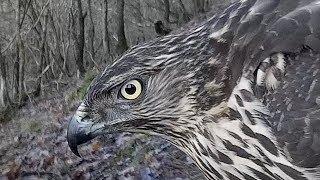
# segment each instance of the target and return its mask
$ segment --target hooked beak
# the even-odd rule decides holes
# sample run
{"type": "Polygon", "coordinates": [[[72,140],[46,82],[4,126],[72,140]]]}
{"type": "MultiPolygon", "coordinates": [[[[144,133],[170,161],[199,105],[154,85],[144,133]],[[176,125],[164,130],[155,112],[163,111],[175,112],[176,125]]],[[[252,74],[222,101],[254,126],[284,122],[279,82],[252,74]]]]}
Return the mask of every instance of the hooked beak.
{"type": "Polygon", "coordinates": [[[85,111],[86,109],[84,104],[81,104],[78,109],[74,116],[73,116],[69,122],[67,133],[67,138],[68,144],[72,152],[79,157],[81,157],[78,151],[78,145],[85,143],[91,140],[99,135],[103,126],[104,125],[94,124],[91,120],[85,117],[87,117],[88,112],[85,111]]]}
{"type": "Polygon", "coordinates": [[[131,132],[128,128],[132,124],[138,126],[145,123],[145,121],[140,120],[133,123],[132,121],[118,119],[116,120],[109,120],[108,122],[90,119],[89,116],[90,110],[83,102],[78,108],[74,116],[70,119],[67,131],[67,141],[70,148],[73,153],[79,157],[81,157],[78,151],[78,146],[91,140],[100,135],[126,131],[131,132]]]}

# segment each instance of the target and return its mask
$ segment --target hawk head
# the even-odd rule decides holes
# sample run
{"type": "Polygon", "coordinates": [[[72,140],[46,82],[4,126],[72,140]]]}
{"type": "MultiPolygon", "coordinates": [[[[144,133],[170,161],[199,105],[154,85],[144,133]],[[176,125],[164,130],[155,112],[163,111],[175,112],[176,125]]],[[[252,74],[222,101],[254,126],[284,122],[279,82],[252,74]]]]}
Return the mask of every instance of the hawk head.
{"type": "Polygon", "coordinates": [[[202,119],[198,119],[206,112],[224,102],[228,96],[229,91],[226,73],[229,71],[224,67],[223,54],[221,52],[214,56],[212,55],[217,52],[214,47],[216,43],[208,39],[209,33],[203,25],[202,27],[179,34],[167,36],[133,48],[120,58],[112,65],[106,68],[104,72],[94,80],[88,90],[87,95],[70,122],[68,130],[68,141],[72,150],[77,154],[77,145],[85,142],[101,134],[119,132],[126,132],[143,133],[160,136],[165,139],[175,143],[180,139],[185,139],[200,126],[202,119]]]}
{"type": "MultiPolygon", "coordinates": [[[[277,87],[282,76],[285,83],[281,90],[285,91],[289,82],[295,86],[296,79],[284,75],[286,64],[285,56],[290,55],[296,58],[301,54],[301,46],[305,45],[318,51],[320,42],[318,37],[320,10],[319,0],[308,1],[290,0],[291,7],[287,5],[289,1],[271,0],[247,0],[233,3],[222,12],[205,21],[183,30],[134,47],[127,52],[93,81],[84,100],[69,123],[67,139],[70,147],[74,153],[78,155],[77,146],[101,134],[120,132],[144,133],[159,136],[171,142],[192,157],[208,179],[305,179],[309,177],[315,180],[315,175],[292,164],[277,145],[275,136],[272,132],[272,127],[284,119],[284,112],[291,111],[292,103],[275,103],[285,96],[289,99],[296,95],[285,92],[271,97],[265,96],[265,86],[272,90],[277,87]],[[271,125],[269,109],[273,109],[279,116],[271,125]],[[266,98],[267,106],[260,100],[260,95],[266,98]]],[[[312,125],[306,122],[303,135],[308,141],[302,141],[302,147],[311,146],[310,135],[312,125]]],[[[304,70],[296,71],[293,67],[307,64],[305,58],[301,63],[297,61],[287,66],[288,72],[293,71],[292,76],[299,77],[300,71],[313,72],[304,70]]],[[[291,130],[296,128],[301,130],[300,123],[294,123],[291,129],[291,121],[285,138],[292,139],[291,130]]],[[[299,99],[295,103],[301,103],[308,100],[315,85],[313,82],[307,98],[299,99]]],[[[314,60],[312,53],[308,53],[308,59],[314,60]]],[[[316,77],[316,70],[308,76],[316,77]]],[[[289,92],[299,92],[292,87],[289,92]]],[[[316,69],[317,65],[309,66],[316,69]]],[[[302,81],[308,79],[303,76],[302,81]]],[[[303,95],[298,93],[299,98],[303,95]]]]}

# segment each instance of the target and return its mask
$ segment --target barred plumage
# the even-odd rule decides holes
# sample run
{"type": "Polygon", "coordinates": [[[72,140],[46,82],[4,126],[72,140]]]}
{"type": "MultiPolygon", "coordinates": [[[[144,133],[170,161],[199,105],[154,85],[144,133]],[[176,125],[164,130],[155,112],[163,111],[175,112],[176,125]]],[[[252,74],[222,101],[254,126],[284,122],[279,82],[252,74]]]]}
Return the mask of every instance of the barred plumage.
{"type": "Polygon", "coordinates": [[[320,82],[320,57],[318,53],[320,49],[320,0],[243,0],[232,4],[228,8],[205,21],[171,34],[134,47],[127,52],[101,74],[91,85],[84,101],[70,122],[68,130],[68,141],[71,148],[78,155],[77,146],[101,134],[123,131],[156,135],[168,140],[190,156],[208,179],[316,179],[320,171],[314,168],[319,165],[320,141],[319,135],[320,123],[320,82]],[[135,80],[142,85],[142,92],[134,99],[127,99],[120,89],[129,88],[129,93],[135,93],[133,86],[129,80],[135,80]]]}

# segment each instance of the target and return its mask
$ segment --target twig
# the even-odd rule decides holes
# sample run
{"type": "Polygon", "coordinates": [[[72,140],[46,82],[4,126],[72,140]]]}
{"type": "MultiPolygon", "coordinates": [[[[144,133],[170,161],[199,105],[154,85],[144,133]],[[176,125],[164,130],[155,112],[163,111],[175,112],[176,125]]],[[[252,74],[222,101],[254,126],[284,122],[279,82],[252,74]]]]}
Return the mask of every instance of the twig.
{"type": "Polygon", "coordinates": [[[99,67],[97,63],[93,58],[91,53],[87,50],[85,50],[89,55],[91,60],[94,64],[96,68],[100,71],[102,71],[99,67]]]}
{"type": "Polygon", "coordinates": [[[46,176],[46,175],[52,178],[56,178],[61,177],[57,174],[51,173],[52,172],[38,171],[32,171],[26,172],[28,171],[22,171],[21,173],[21,177],[36,176],[46,176]]]}
{"type": "Polygon", "coordinates": [[[44,12],[46,8],[49,4],[51,0],[48,0],[44,6],[43,7],[39,15],[37,20],[33,25],[27,32],[25,35],[28,35],[31,31],[32,29],[36,27],[36,26],[40,20],[42,15],[44,12]]]}
{"type": "MultiPolygon", "coordinates": [[[[49,2],[52,0],[48,0],[44,6],[43,7],[40,14],[39,15],[37,20],[27,32],[25,35],[28,35],[31,31],[38,23],[39,22],[44,11],[49,4],[49,2]]],[[[12,44],[16,38],[18,34],[18,31],[16,31],[13,36],[11,40],[8,45],[4,48],[5,49],[1,51],[2,54],[6,52],[12,44]]],[[[20,35],[22,34],[21,32],[20,35]]]]}
{"type": "Polygon", "coordinates": [[[4,49],[4,50],[1,51],[1,54],[4,54],[9,48],[14,41],[18,33],[18,31],[16,31],[13,36],[11,40],[8,44],[4,49]]]}

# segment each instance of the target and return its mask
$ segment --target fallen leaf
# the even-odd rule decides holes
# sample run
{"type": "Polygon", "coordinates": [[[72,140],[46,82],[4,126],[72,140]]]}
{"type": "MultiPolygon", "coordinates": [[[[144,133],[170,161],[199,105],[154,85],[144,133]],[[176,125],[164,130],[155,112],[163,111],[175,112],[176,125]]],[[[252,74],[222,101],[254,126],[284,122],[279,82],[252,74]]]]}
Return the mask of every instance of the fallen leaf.
{"type": "Polygon", "coordinates": [[[43,161],[42,169],[43,168],[45,170],[47,170],[47,168],[53,165],[55,160],[55,156],[47,156],[43,161]]]}
{"type": "Polygon", "coordinates": [[[11,167],[10,168],[9,172],[6,173],[6,175],[8,179],[9,180],[14,180],[18,178],[20,174],[21,170],[21,164],[19,163],[13,163],[11,167]]]}
{"type": "Polygon", "coordinates": [[[95,153],[101,150],[102,148],[102,146],[100,142],[96,141],[92,144],[92,149],[93,153],[95,153]]]}

